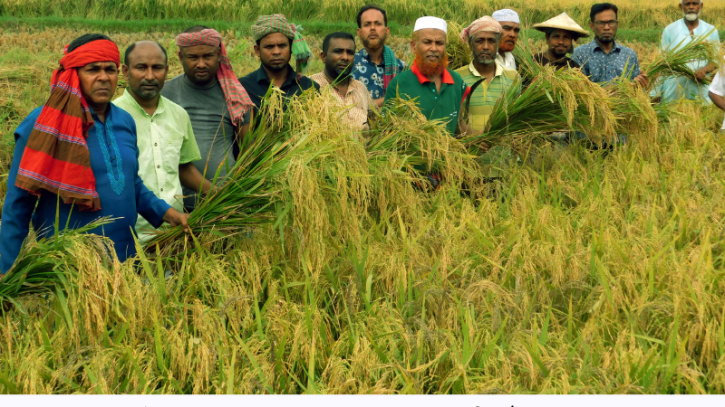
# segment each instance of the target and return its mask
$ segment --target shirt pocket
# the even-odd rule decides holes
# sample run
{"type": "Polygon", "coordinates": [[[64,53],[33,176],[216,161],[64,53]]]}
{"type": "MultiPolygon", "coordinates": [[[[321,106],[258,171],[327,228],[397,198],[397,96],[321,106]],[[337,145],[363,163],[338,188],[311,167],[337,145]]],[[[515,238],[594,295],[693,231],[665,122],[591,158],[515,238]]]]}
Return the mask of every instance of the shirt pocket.
{"type": "Polygon", "coordinates": [[[181,150],[183,143],[183,138],[184,136],[182,132],[176,129],[167,126],[163,134],[161,135],[160,140],[162,144],[162,149],[164,168],[167,174],[178,177],[178,173],[180,160],[181,150]]]}

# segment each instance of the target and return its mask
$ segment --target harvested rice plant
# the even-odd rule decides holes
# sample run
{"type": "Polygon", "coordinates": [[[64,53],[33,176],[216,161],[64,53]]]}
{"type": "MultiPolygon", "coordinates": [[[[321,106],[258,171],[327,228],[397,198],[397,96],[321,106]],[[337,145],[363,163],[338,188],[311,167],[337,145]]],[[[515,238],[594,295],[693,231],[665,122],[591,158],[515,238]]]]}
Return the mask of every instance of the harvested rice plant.
{"type": "MultiPolygon", "coordinates": [[[[326,93],[300,96],[283,117],[275,102],[227,183],[207,198],[191,218],[192,236],[169,230],[135,260],[121,264],[107,253],[108,240],[71,231],[37,243],[31,236],[14,270],[0,281],[0,300],[11,310],[0,313],[0,393],[723,393],[725,389],[725,167],[722,138],[717,134],[723,116],[713,109],[686,102],[657,107],[628,86],[603,91],[575,72],[569,76],[531,67],[538,82],[526,89],[527,98],[498,111],[482,137],[458,140],[446,136],[440,123],[425,123],[412,106],[401,103],[394,114],[375,118],[371,132],[359,140],[339,125],[326,93]],[[578,128],[602,139],[626,131],[629,143],[612,151],[588,149],[585,143],[568,146],[548,141],[541,132],[578,128]],[[520,159],[494,181],[481,179],[477,152],[484,145],[509,145],[520,159]],[[445,181],[437,192],[427,187],[423,173],[439,172],[445,181]],[[518,119],[535,117],[538,124],[527,131],[518,119]]],[[[5,175],[13,152],[13,130],[32,109],[46,101],[48,80],[64,45],[79,34],[71,29],[29,29],[0,33],[0,166],[5,175]]],[[[257,68],[249,37],[224,32],[233,63],[240,76],[257,68]]],[[[653,43],[627,43],[639,53],[644,70],[669,73],[653,43]]],[[[109,33],[122,49],[135,40],[152,38],[163,42],[174,55],[173,33],[109,33]]],[[[408,59],[406,38],[390,39],[398,56],[408,59]]],[[[524,42],[530,52],[541,49],[540,39],[524,42]]],[[[171,76],[182,73],[178,61],[171,57],[171,76]]],[[[22,7],[33,2],[6,2],[4,7],[22,7]]],[[[312,37],[311,44],[316,55],[322,38],[312,37]]],[[[312,73],[323,67],[315,60],[312,73]]]]}

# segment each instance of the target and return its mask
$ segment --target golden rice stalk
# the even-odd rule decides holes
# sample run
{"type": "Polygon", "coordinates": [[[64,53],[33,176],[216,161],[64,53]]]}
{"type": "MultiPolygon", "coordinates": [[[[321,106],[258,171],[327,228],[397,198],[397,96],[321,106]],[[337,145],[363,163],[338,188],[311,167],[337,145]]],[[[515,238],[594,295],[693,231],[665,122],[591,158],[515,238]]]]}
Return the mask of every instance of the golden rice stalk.
{"type": "Polygon", "coordinates": [[[448,58],[448,65],[449,69],[454,70],[467,65],[471,62],[472,54],[469,44],[464,42],[459,38],[463,27],[454,21],[449,21],[448,25],[446,51],[448,58]]]}

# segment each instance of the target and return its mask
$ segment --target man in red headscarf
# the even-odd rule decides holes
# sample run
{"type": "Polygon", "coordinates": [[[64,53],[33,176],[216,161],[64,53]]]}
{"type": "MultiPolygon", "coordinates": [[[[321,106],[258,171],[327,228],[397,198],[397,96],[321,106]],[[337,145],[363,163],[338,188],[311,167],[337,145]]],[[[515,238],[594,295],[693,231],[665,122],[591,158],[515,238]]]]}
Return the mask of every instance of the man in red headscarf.
{"type": "Polygon", "coordinates": [[[20,124],[15,133],[16,145],[8,180],[0,230],[0,273],[5,273],[12,267],[28,234],[30,221],[40,238],[53,235],[56,217],[60,220],[59,229],[82,227],[101,217],[116,218],[113,223],[89,231],[112,239],[118,258],[122,261],[135,255],[134,226],[139,213],[157,228],[165,221],[188,229],[187,215],[176,211],[146,188],[138,174],[138,149],[135,123],[129,114],[110,103],[116,89],[120,59],[118,48],[106,35],[87,34],[70,42],[51,80],[51,95],[44,105],[36,109],[20,124]]]}
{"type": "MultiPolygon", "coordinates": [[[[198,171],[209,180],[213,180],[218,170],[220,178],[225,176],[235,164],[235,149],[238,145],[238,141],[244,137],[249,127],[252,102],[245,88],[240,84],[235,75],[220,33],[211,28],[203,26],[194,26],[179,34],[176,38],[178,49],[178,56],[185,73],[167,81],[161,91],[161,95],[184,108],[190,117],[192,129],[202,158],[193,162],[198,171]]],[[[183,187],[184,204],[189,211],[196,207],[196,191],[183,187]]]]}

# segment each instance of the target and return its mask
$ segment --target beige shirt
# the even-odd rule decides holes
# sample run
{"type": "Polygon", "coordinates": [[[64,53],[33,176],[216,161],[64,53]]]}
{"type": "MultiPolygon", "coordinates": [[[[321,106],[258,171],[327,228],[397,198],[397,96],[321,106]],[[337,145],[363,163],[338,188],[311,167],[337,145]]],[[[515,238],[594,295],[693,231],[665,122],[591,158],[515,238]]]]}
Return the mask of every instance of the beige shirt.
{"type": "MultiPolygon", "coordinates": [[[[368,113],[375,105],[365,85],[360,81],[350,77],[350,82],[347,91],[345,95],[335,88],[330,89],[337,106],[345,108],[340,118],[343,123],[358,131],[363,131],[369,129],[368,120],[368,113]]],[[[309,77],[314,81],[319,84],[321,89],[331,84],[324,72],[320,72],[309,77]]]]}

